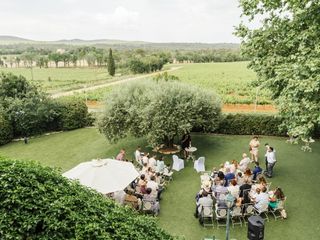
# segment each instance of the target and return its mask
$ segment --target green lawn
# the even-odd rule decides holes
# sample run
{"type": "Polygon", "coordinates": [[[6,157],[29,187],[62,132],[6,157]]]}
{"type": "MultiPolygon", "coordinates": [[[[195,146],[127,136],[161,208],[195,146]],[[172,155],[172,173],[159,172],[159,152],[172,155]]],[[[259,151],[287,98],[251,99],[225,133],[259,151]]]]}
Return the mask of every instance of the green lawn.
{"type": "MultiPolygon", "coordinates": [[[[210,63],[188,64],[182,64],[182,68],[172,73],[173,74],[179,77],[180,80],[189,84],[195,84],[203,88],[215,90],[222,98],[225,103],[242,103],[249,104],[254,103],[257,89],[249,85],[256,79],[256,74],[251,70],[247,68],[248,62],[228,62],[226,63],[210,63]]],[[[266,91],[258,91],[258,101],[263,104],[271,102],[266,91]]]]}
{"type": "MultiPolygon", "coordinates": [[[[319,239],[320,231],[320,219],[318,203],[320,194],[316,186],[319,179],[320,160],[320,145],[317,141],[313,146],[313,153],[302,152],[298,146],[286,143],[284,138],[268,137],[262,137],[261,143],[267,142],[274,146],[277,152],[278,163],[275,168],[275,175],[272,181],[272,187],[278,186],[282,187],[288,199],[287,204],[288,219],[284,221],[280,220],[276,221],[272,220],[265,227],[265,240],[281,239],[285,240],[300,239],[319,239]]],[[[10,143],[0,148],[0,154],[15,158],[30,159],[37,160],[47,165],[60,167],[64,171],[80,162],[99,157],[108,157],[115,156],[121,147],[125,147],[130,158],[137,145],[147,146],[144,139],[127,138],[116,144],[110,144],[105,141],[104,137],[100,135],[96,129],[91,128],[62,133],[31,139],[30,144],[26,145],[21,142],[10,143]]],[[[199,239],[208,235],[215,235],[220,239],[225,239],[225,228],[203,228],[193,216],[195,205],[194,197],[200,186],[200,179],[190,161],[184,170],[174,174],[174,180],[164,193],[161,203],[161,212],[159,218],[159,224],[172,234],[185,236],[187,240],[199,239]]],[[[194,146],[198,147],[197,156],[206,156],[206,166],[208,170],[222,162],[233,159],[240,159],[242,152],[248,150],[249,136],[226,136],[193,134],[192,138],[194,146]]],[[[231,229],[231,238],[239,240],[246,240],[247,228],[237,226],[231,229]]],[[[261,159],[264,153],[261,149],[260,153],[261,159]]],[[[165,160],[170,163],[170,157],[165,160]]]]}

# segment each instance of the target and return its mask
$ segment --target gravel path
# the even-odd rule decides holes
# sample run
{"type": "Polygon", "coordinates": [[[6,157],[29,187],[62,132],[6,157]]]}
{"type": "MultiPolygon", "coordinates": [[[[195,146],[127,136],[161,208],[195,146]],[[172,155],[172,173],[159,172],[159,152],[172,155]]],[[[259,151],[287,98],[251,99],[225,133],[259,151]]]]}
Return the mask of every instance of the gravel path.
{"type": "Polygon", "coordinates": [[[137,80],[156,75],[160,73],[167,72],[171,72],[179,69],[183,67],[179,66],[177,67],[172,67],[172,68],[168,70],[164,70],[159,72],[156,72],[148,74],[135,77],[130,77],[120,80],[112,82],[106,83],[88,87],[86,87],[74,90],[63,92],[55,93],[50,96],[53,98],[57,98],[65,96],[69,96],[79,93],[91,91],[98,89],[103,88],[110,86],[121,84],[127,82],[137,80]]]}

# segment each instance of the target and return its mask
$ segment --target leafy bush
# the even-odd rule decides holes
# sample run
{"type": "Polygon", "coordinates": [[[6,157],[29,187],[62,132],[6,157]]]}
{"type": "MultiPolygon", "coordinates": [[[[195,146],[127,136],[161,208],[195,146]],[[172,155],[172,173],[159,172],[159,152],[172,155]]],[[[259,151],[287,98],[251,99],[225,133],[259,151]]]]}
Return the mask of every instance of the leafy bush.
{"type": "Polygon", "coordinates": [[[253,134],[258,135],[267,135],[282,136],[286,135],[286,130],[280,128],[282,122],[282,118],[278,116],[274,115],[260,114],[224,114],[222,119],[218,128],[215,132],[218,133],[224,134],[245,135],[249,135],[253,134]]]}
{"type": "Polygon", "coordinates": [[[5,144],[9,142],[13,139],[13,131],[10,123],[6,117],[3,111],[0,109],[0,144],[1,145],[5,144]]]}
{"type": "Polygon", "coordinates": [[[36,163],[27,161],[19,161],[0,158],[0,200],[1,204],[0,209],[0,235],[2,239],[113,239],[173,239],[171,236],[157,226],[155,219],[147,216],[140,215],[128,207],[122,207],[107,199],[102,195],[92,190],[85,188],[76,182],[70,181],[61,176],[60,172],[48,167],[44,167],[36,163]]]}
{"type": "Polygon", "coordinates": [[[88,122],[88,113],[88,109],[84,101],[80,100],[76,98],[66,98],[59,101],[61,118],[60,117],[62,131],[63,130],[71,130],[87,126],[88,122]]]}
{"type": "Polygon", "coordinates": [[[196,87],[176,82],[155,82],[146,81],[144,82],[130,84],[125,87],[118,88],[109,95],[106,104],[106,110],[103,117],[99,122],[100,131],[105,134],[107,139],[114,142],[131,134],[137,137],[146,136],[149,144],[155,146],[162,143],[171,148],[175,138],[189,132],[194,128],[198,128],[200,131],[209,132],[217,128],[219,121],[221,109],[220,101],[216,94],[196,87]]]}

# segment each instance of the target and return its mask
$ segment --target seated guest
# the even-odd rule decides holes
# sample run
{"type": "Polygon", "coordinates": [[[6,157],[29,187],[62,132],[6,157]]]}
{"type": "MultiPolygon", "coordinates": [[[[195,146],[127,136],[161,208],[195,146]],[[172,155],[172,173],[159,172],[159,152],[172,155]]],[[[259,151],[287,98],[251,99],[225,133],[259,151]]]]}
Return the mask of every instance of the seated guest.
{"type": "Polygon", "coordinates": [[[116,160],[125,161],[126,160],[125,155],[125,149],[121,149],[119,153],[116,157],[116,160]]]}
{"type": "Polygon", "coordinates": [[[251,202],[250,201],[249,193],[251,189],[251,185],[248,182],[248,180],[245,180],[243,185],[241,185],[239,189],[240,191],[239,196],[241,199],[242,204],[246,204],[251,202]]]}
{"type": "Polygon", "coordinates": [[[122,205],[124,204],[126,194],[124,190],[119,190],[121,191],[117,191],[113,193],[113,198],[115,201],[116,202],[122,205]]]}
{"type": "Polygon", "coordinates": [[[239,192],[240,192],[238,184],[237,186],[237,181],[234,179],[233,178],[230,182],[229,187],[227,188],[230,194],[236,199],[239,197],[239,192]]]}
{"type": "Polygon", "coordinates": [[[258,186],[257,187],[261,189],[264,187],[267,187],[267,182],[264,176],[260,176],[257,180],[258,182],[258,186]]]}
{"type": "Polygon", "coordinates": [[[143,166],[140,172],[142,174],[147,175],[148,173],[148,168],[149,168],[147,163],[143,164],[143,166]]]}
{"type": "Polygon", "coordinates": [[[146,164],[145,163],[149,164],[149,153],[146,153],[142,158],[142,164],[146,164]]]}
{"type": "Polygon", "coordinates": [[[214,179],[218,177],[218,172],[216,168],[214,166],[210,175],[211,178],[214,179]]]}
{"type": "Polygon", "coordinates": [[[220,182],[216,185],[212,186],[212,190],[214,194],[214,196],[217,200],[218,198],[219,200],[220,194],[222,194],[226,195],[228,192],[228,191],[227,187],[225,187],[223,182],[220,182]]]}
{"type": "Polygon", "coordinates": [[[156,172],[163,173],[165,168],[165,165],[164,160],[162,155],[159,159],[158,161],[157,159],[156,170],[155,168],[156,172]]]}
{"type": "Polygon", "coordinates": [[[155,176],[151,176],[150,179],[151,180],[147,182],[146,188],[149,188],[153,191],[150,193],[154,198],[159,199],[158,196],[159,196],[158,194],[159,186],[157,182],[154,180],[156,180],[155,176]]]}
{"type": "Polygon", "coordinates": [[[238,185],[240,186],[244,184],[244,178],[242,172],[238,172],[236,178],[238,185]]]}
{"type": "Polygon", "coordinates": [[[255,166],[252,172],[253,174],[253,180],[256,180],[258,174],[262,173],[263,170],[262,169],[259,165],[259,162],[255,162],[255,166]]]}
{"type": "Polygon", "coordinates": [[[219,172],[225,173],[225,169],[224,164],[220,164],[219,172]]]}
{"type": "Polygon", "coordinates": [[[264,206],[269,204],[269,196],[267,192],[265,191],[267,191],[266,187],[264,187],[261,189],[261,193],[256,196],[254,201],[255,203],[254,207],[260,212],[261,211],[262,211],[264,206]]]}
{"type": "Polygon", "coordinates": [[[248,168],[247,168],[244,173],[244,180],[247,180],[250,185],[252,183],[252,179],[253,179],[251,170],[248,168]]]}
{"type": "Polygon", "coordinates": [[[137,184],[139,191],[138,189],[138,193],[145,194],[146,192],[146,188],[147,182],[145,178],[145,176],[143,173],[140,177],[140,178],[137,184]]]}
{"type": "Polygon", "coordinates": [[[151,210],[156,214],[154,215],[158,215],[160,210],[160,205],[158,201],[157,202],[156,197],[153,197],[155,196],[150,193],[152,193],[152,189],[147,187],[146,192],[143,196],[143,200],[141,201],[146,202],[150,202],[151,204],[151,210]]]}
{"type": "Polygon", "coordinates": [[[154,155],[150,158],[149,159],[148,164],[149,162],[149,167],[150,167],[155,170],[157,164],[156,155],[154,155]]]}
{"type": "Polygon", "coordinates": [[[277,187],[273,192],[273,193],[269,200],[270,200],[269,205],[270,208],[274,209],[278,207],[279,203],[280,202],[285,200],[285,196],[281,188],[277,187]]]}
{"type": "Polygon", "coordinates": [[[139,206],[141,205],[141,199],[140,199],[136,196],[130,193],[127,193],[125,199],[124,203],[126,204],[124,205],[128,205],[137,210],[139,210],[139,206]]]}
{"type": "Polygon", "coordinates": [[[225,186],[228,186],[230,181],[233,179],[235,179],[235,177],[234,173],[232,173],[230,172],[230,168],[228,167],[226,168],[225,181],[225,186]]]}
{"type": "Polygon", "coordinates": [[[204,207],[209,207],[213,208],[213,201],[209,194],[205,191],[202,193],[202,197],[200,198],[199,199],[196,204],[197,206],[195,216],[198,217],[200,215],[203,208],[204,207]]]}
{"type": "Polygon", "coordinates": [[[251,161],[249,157],[248,157],[246,153],[243,153],[242,158],[242,159],[239,164],[238,169],[243,172],[247,169],[251,161]]]}
{"type": "Polygon", "coordinates": [[[147,180],[150,180],[151,177],[154,176],[155,173],[151,167],[148,167],[147,171],[145,175],[146,175],[147,180]]]}
{"type": "Polygon", "coordinates": [[[213,193],[212,192],[212,191],[211,187],[212,185],[211,181],[207,180],[203,182],[201,186],[201,189],[199,193],[201,196],[203,192],[205,192],[209,194],[213,193]]]}
{"type": "Polygon", "coordinates": [[[231,164],[229,165],[230,167],[230,172],[234,174],[236,174],[236,173],[238,166],[238,162],[236,160],[232,160],[231,164]]]}

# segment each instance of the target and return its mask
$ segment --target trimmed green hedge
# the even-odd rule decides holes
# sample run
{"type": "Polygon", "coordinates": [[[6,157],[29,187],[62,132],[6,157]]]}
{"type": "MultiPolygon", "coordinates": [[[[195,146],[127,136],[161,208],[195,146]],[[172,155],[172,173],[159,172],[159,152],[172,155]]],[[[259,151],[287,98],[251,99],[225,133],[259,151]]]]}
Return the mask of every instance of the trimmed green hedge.
{"type": "Polygon", "coordinates": [[[13,138],[13,130],[10,123],[1,110],[0,108],[0,145],[6,144],[6,143],[10,142],[13,138]]]}
{"type": "Polygon", "coordinates": [[[91,123],[91,120],[88,114],[88,109],[85,103],[85,102],[80,99],[76,98],[67,98],[59,100],[58,99],[60,114],[60,121],[61,129],[64,130],[71,130],[84,127],[91,123]]]}
{"type": "Polygon", "coordinates": [[[219,126],[215,133],[225,134],[240,135],[263,135],[282,136],[286,136],[286,130],[278,128],[282,123],[281,117],[275,115],[259,114],[224,114],[221,121],[219,126]]]}
{"type": "Polygon", "coordinates": [[[60,172],[51,168],[42,166],[34,162],[4,159],[0,157],[0,230],[1,239],[112,239],[172,239],[174,238],[157,226],[155,218],[149,217],[144,215],[140,215],[128,207],[122,207],[98,193],[82,186],[78,183],[67,179],[62,176],[60,172]]]}

